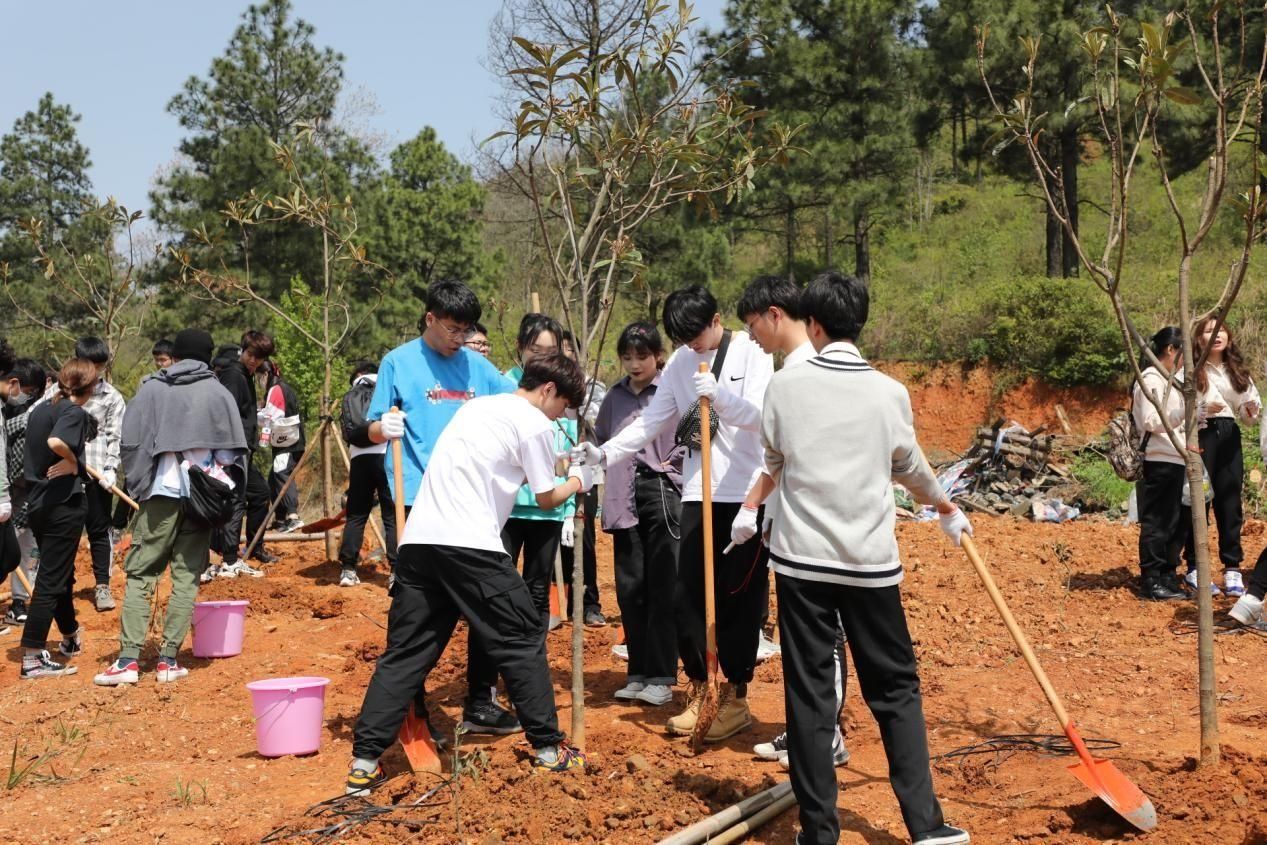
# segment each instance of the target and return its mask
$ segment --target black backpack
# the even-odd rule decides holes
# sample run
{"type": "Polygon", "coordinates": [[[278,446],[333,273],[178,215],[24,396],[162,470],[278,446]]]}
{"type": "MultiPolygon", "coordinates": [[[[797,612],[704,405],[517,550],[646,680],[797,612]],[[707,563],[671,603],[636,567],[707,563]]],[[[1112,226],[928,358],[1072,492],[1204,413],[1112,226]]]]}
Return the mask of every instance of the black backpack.
{"type": "Polygon", "coordinates": [[[189,496],[181,498],[181,510],[185,523],[201,528],[222,528],[232,517],[235,501],[234,490],[223,482],[209,475],[196,466],[191,465],[188,470],[189,486],[189,496]]]}
{"type": "Polygon", "coordinates": [[[375,389],[375,384],[370,382],[358,382],[346,393],[341,403],[340,420],[340,428],[343,439],[350,445],[362,448],[366,448],[375,445],[369,436],[370,423],[367,418],[368,411],[375,389]]]}

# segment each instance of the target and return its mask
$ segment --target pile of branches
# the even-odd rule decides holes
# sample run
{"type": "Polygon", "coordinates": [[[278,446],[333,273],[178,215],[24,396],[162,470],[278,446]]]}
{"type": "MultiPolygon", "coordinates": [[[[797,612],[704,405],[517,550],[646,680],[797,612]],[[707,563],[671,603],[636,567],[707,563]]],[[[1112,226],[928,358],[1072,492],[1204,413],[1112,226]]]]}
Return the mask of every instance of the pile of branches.
{"type": "Polygon", "coordinates": [[[960,460],[968,462],[959,476],[968,483],[952,498],[964,508],[985,513],[1021,516],[1030,513],[1034,500],[1047,498],[1055,489],[1066,486],[1070,477],[1070,470],[1052,457],[1054,434],[1046,433],[1045,425],[1033,430],[999,419],[991,427],[982,427],[977,430],[974,442],[960,460]]]}

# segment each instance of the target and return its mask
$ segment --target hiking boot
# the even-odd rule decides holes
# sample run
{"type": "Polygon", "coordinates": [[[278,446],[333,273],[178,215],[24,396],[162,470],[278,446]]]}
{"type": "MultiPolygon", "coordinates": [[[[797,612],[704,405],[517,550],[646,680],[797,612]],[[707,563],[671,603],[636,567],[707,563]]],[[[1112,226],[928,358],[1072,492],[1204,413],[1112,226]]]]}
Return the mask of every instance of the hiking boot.
{"type": "Polygon", "coordinates": [[[1238,570],[1226,570],[1224,576],[1225,580],[1223,592],[1230,597],[1239,598],[1245,596],[1245,590],[1242,577],[1242,573],[1238,570]]]}
{"type": "Polygon", "coordinates": [[[686,707],[681,713],[667,720],[666,725],[667,732],[674,735],[687,736],[692,734],[698,720],[706,686],[705,682],[691,680],[688,685],[686,707]]]}
{"type": "Polygon", "coordinates": [[[210,563],[200,576],[199,580],[201,584],[206,584],[212,582],[218,575],[220,567],[214,563],[210,563]]]}
{"type": "Polygon", "coordinates": [[[644,683],[636,681],[629,681],[626,686],[616,691],[612,696],[619,700],[635,700],[638,696],[646,687],[644,683]]]}
{"type": "Polygon", "coordinates": [[[43,650],[34,655],[23,655],[19,679],[24,680],[75,674],[78,667],[58,663],[52,660],[48,651],[43,650]]]}
{"type": "Polygon", "coordinates": [[[673,694],[671,688],[666,685],[655,684],[646,686],[640,691],[635,696],[638,701],[655,706],[660,706],[672,702],[673,694]]]}
{"type": "Polygon", "coordinates": [[[188,669],[178,665],[176,658],[172,657],[160,657],[155,669],[157,683],[171,683],[186,677],[189,673],[188,669]]]}
{"type": "Polygon", "coordinates": [[[81,640],[82,630],[82,624],[76,631],[62,639],[58,645],[58,651],[63,655],[67,657],[73,657],[79,655],[82,651],[82,644],[81,640]]]}
{"type": "Polygon", "coordinates": [[[718,713],[704,738],[705,742],[713,743],[722,741],[751,726],[752,722],[751,714],[746,697],[740,699],[735,695],[733,685],[724,683],[721,693],[718,713]]]}
{"type": "Polygon", "coordinates": [[[95,685],[106,686],[116,686],[122,684],[136,684],[139,679],[139,669],[138,662],[134,659],[119,658],[108,666],[106,670],[96,675],[93,680],[95,685]]]}
{"type": "MultiPolygon", "coordinates": [[[[1195,597],[1197,590],[1197,574],[1196,570],[1189,570],[1183,581],[1185,589],[1195,597]]],[[[1216,584],[1211,581],[1210,588],[1211,595],[1217,597],[1223,593],[1216,584]]]]}
{"type": "Polygon", "coordinates": [[[238,560],[222,564],[216,576],[225,579],[232,579],[239,576],[259,578],[265,576],[263,570],[254,568],[244,561],[238,560]]]}
{"type": "Polygon", "coordinates": [[[263,565],[270,565],[279,562],[281,558],[263,549],[258,549],[251,555],[251,559],[263,565]]]}
{"type": "Polygon", "coordinates": [[[521,724],[512,712],[502,707],[494,701],[469,702],[464,706],[462,727],[467,733],[501,735],[508,735],[523,731],[521,724]]]}
{"type": "Polygon", "coordinates": [[[590,609],[583,612],[583,624],[587,627],[603,627],[607,625],[607,621],[604,615],[598,609],[590,609]]]}
{"type": "Polygon", "coordinates": [[[345,795],[366,796],[370,791],[383,783],[386,778],[381,766],[376,763],[372,770],[357,766],[358,761],[354,760],[348,774],[345,787],[345,795]]]}
{"type": "Polygon", "coordinates": [[[1228,612],[1230,617],[1243,626],[1253,626],[1262,622],[1264,601],[1247,593],[1239,599],[1228,612]]]}
{"type": "Polygon", "coordinates": [[[1183,599],[1185,594],[1168,586],[1164,581],[1148,579],[1141,583],[1140,599],[1152,601],[1169,601],[1183,599]]]}
{"type": "Polygon", "coordinates": [[[18,599],[13,599],[9,609],[4,618],[4,622],[10,624],[23,624],[27,619],[27,605],[25,601],[18,599]]]}
{"type": "Polygon", "coordinates": [[[339,587],[352,587],[360,584],[361,582],[354,567],[343,567],[341,571],[339,582],[339,587]]]}
{"type": "Polygon", "coordinates": [[[914,845],[964,845],[970,842],[970,836],[966,831],[949,825],[943,824],[939,829],[916,835],[913,840],[914,845]]]}
{"type": "Polygon", "coordinates": [[[618,659],[623,660],[627,662],[629,658],[628,653],[628,648],[626,644],[622,643],[613,646],[611,650],[613,655],[618,659]]]}
{"type": "Polygon", "coordinates": [[[303,526],[304,522],[298,515],[292,514],[282,524],[278,526],[277,530],[281,533],[293,533],[299,530],[303,526]]]}
{"type": "MultiPolygon", "coordinates": [[[[850,758],[850,754],[844,743],[843,737],[838,727],[836,730],[832,748],[833,752],[833,766],[837,767],[846,766],[850,758]]],[[[790,759],[788,753],[785,751],[778,760],[781,767],[785,770],[790,770],[790,759]]]]}
{"type": "Polygon", "coordinates": [[[101,612],[111,610],[116,607],[116,603],[111,593],[109,584],[97,584],[95,590],[95,606],[97,611],[101,612]]]}
{"type": "Polygon", "coordinates": [[[563,772],[584,767],[586,762],[585,755],[564,739],[557,745],[536,749],[532,764],[534,768],[552,772],[563,772]]]}
{"type": "Polygon", "coordinates": [[[756,655],[756,662],[761,663],[771,658],[781,654],[781,647],[768,638],[764,631],[760,631],[758,645],[756,655]]]}

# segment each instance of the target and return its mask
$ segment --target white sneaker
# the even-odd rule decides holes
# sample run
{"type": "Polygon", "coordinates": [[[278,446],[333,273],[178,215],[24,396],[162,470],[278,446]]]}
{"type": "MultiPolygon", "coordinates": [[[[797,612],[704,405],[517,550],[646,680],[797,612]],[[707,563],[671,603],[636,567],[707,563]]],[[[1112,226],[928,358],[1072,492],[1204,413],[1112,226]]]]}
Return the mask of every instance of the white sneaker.
{"type": "Polygon", "coordinates": [[[762,630],[759,636],[758,646],[756,656],[756,662],[761,663],[771,658],[781,654],[781,647],[768,638],[762,630]]]}
{"type": "Polygon", "coordinates": [[[231,579],[240,576],[258,578],[264,577],[264,571],[253,567],[245,561],[239,560],[232,563],[222,565],[220,569],[217,577],[231,579]]]}
{"type": "Polygon", "coordinates": [[[219,566],[211,562],[201,575],[199,579],[200,583],[205,584],[209,583],[217,577],[219,570],[219,566]]]}
{"type": "Polygon", "coordinates": [[[94,676],[94,684],[104,686],[114,686],[122,684],[134,684],[138,682],[139,676],[139,669],[137,661],[131,660],[126,663],[117,660],[109,665],[106,670],[94,676]]]}
{"type": "Polygon", "coordinates": [[[160,658],[156,666],[156,679],[157,683],[172,683],[185,677],[190,673],[187,668],[179,666],[175,660],[171,660],[160,658]]]}
{"type": "Polygon", "coordinates": [[[1249,594],[1242,595],[1229,611],[1229,616],[1242,625],[1247,626],[1257,625],[1262,621],[1264,601],[1249,594]]]}
{"type": "Polygon", "coordinates": [[[1239,598],[1245,595],[1245,589],[1243,584],[1242,573],[1238,570],[1226,570],[1224,577],[1225,579],[1224,592],[1227,596],[1239,598]]]}
{"type": "MultiPolygon", "coordinates": [[[[837,767],[848,765],[850,754],[844,743],[843,737],[838,728],[837,728],[833,745],[833,765],[837,767]]],[[[790,770],[790,759],[786,750],[785,750],[778,759],[780,766],[785,770],[790,770]]]]}
{"type": "Polygon", "coordinates": [[[637,700],[655,706],[661,706],[672,701],[673,695],[671,688],[666,685],[653,684],[645,686],[636,696],[637,700]]]}
{"type": "Polygon", "coordinates": [[[629,660],[627,644],[617,644],[612,647],[612,654],[619,659],[626,661],[629,660]]]}
{"type": "Polygon", "coordinates": [[[769,742],[761,743],[754,746],[753,750],[755,755],[761,759],[771,761],[776,761],[787,756],[787,735],[785,731],[769,742]]]}
{"type": "Polygon", "coordinates": [[[614,694],[614,698],[621,700],[635,700],[646,687],[642,682],[630,681],[621,689],[617,690],[614,694]]]}
{"type": "MultiPolygon", "coordinates": [[[[1197,574],[1196,570],[1190,570],[1186,575],[1184,580],[1189,592],[1195,595],[1197,588],[1197,574]]],[[[1223,593],[1216,584],[1211,582],[1210,587],[1211,595],[1217,597],[1223,593]]]]}
{"type": "Polygon", "coordinates": [[[352,587],[360,584],[361,582],[354,568],[342,568],[339,583],[339,587],[352,587]]]}

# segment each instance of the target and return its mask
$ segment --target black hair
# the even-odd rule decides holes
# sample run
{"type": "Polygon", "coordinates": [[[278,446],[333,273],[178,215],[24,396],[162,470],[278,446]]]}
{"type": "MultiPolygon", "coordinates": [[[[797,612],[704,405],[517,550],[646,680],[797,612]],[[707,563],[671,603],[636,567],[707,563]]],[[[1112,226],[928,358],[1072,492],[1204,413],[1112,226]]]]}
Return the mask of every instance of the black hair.
{"type": "Polygon", "coordinates": [[[153,344],[151,351],[151,357],[163,356],[172,357],[175,350],[175,345],[173,341],[166,339],[160,339],[153,344]]]}
{"type": "Polygon", "coordinates": [[[482,323],[477,320],[471,323],[470,327],[470,331],[488,336],[488,330],[482,323]]]}
{"type": "Polygon", "coordinates": [[[257,330],[248,330],[242,335],[241,344],[242,352],[250,352],[253,357],[262,361],[270,358],[275,353],[275,346],[272,337],[265,333],[257,330]]]}
{"type": "Polygon", "coordinates": [[[448,318],[460,324],[470,325],[478,322],[482,314],[482,308],[475,292],[466,284],[457,280],[439,280],[428,286],[425,302],[424,313],[419,321],[418,330],[421,335],[426,329],[425,314],[430,312],[437,318],[448,318]]]}
{"type": "Polygon", "coordinates": [[[378,364],[372,360],[362,359],[354,363],[349,382],[354,383],[360,376],[368,374],[376,374],[378,371],[378,364]]]}
{"type": "Polygon", "coordinates": [[[800,298],[799,309],[804,318],[812,318],[820,325],[831,340],[856,340],[867,320],[869,309],[869,294],[866,284],[858,278],[835,271],[825,271],[810,281],[800,298]]]}
{"type": "Polygon", "coordinates": [[[517,336],[517,348],[522,350],[535,343],[541,333],[548,331],[552,333],[557,343],[561,343],[563,331],[557,320],[545,314],[531,312],[524,315],[520,323],[517,336]]]}
{"type": "Polygon", "coordinates": [[[567,399],[569,408],[577,408],[585,397],[584,374],[579,365],[560,351],[553,354],[535,357],[524,365],[519,387],[526,390],[532,390],[546,383],[553,383],[559,395],[567,399]]]}
{"type": "Polygon", "coordinates": [[[663,341],[654,323],[644,321],[628,324],[622,331],[617,342],[617,355],[622,356],[630,352],[660,356],[663,352],[663,341]]]}
{"type": "Polygon", "coordinates": [[[559,338],[560,345],[565,342],[572,346],[573,350],[579,354],[580,349],[580,345],[571,331],[567,329],[562,329],[559,338]]]}
{"type": "Polygon", "coordinates": [[[768,275],[756,277],[744,290],[737,305],[736,312],[740,320],[747,320],[750,316],[762,314],[772,307],[778,307],[793,319],[801,319],[800,306],[801,288],[787,277],[768,275]]]}
{"type": "Polygon", "coordinates": [[[222,369],[235,361],[239,360],[241,353],[241,348],[235,344],[226,344],[217,348],[211,363],[212,370],[218,370],[222,369]]]}
{"type": "MultiPolygon", "coordinates": [[[[1182,332],[1178,326],[1166,326],[1155,333],[1150,340],[1149,344],[1154,356],[1159,360],[1163,357],[1168,347],[1173,347],[1182,350],[1182,332]]],[[[1142,352],[1138,363],[1141,371],[1153,365],[1142,352]]]]}
{"type": "Polygon", "coordinates": [[[16,378],[22,388],[34,388],[43,391],[48,381],[45,369],[35,359],[25,358],[17,358],[8,374],[10,378],[16,378]]]}
{"type": "Polygon", "coordinates": [[[686,343],[694,339],[712,324],[714,318],[718,313],[718,303],[711,293],[702,285],[694,285],[672,292],[666,299],[663,306],[663,320],[667,334],[675,342],[686,343]]]}
{"type": "Polygon", "coordinates": [[[16,354],[7,339],[0,337],[0,374],[9,374],[13,371],[16,361],[16,354]]]}
{"type": "Polygon", "coordinates": [[[110,358],[110,350],[104,340],[95,336],[83,336],[76,341],[74,349],[74,357],[87,360],[98,365],[107,363],[110,358]]]}

